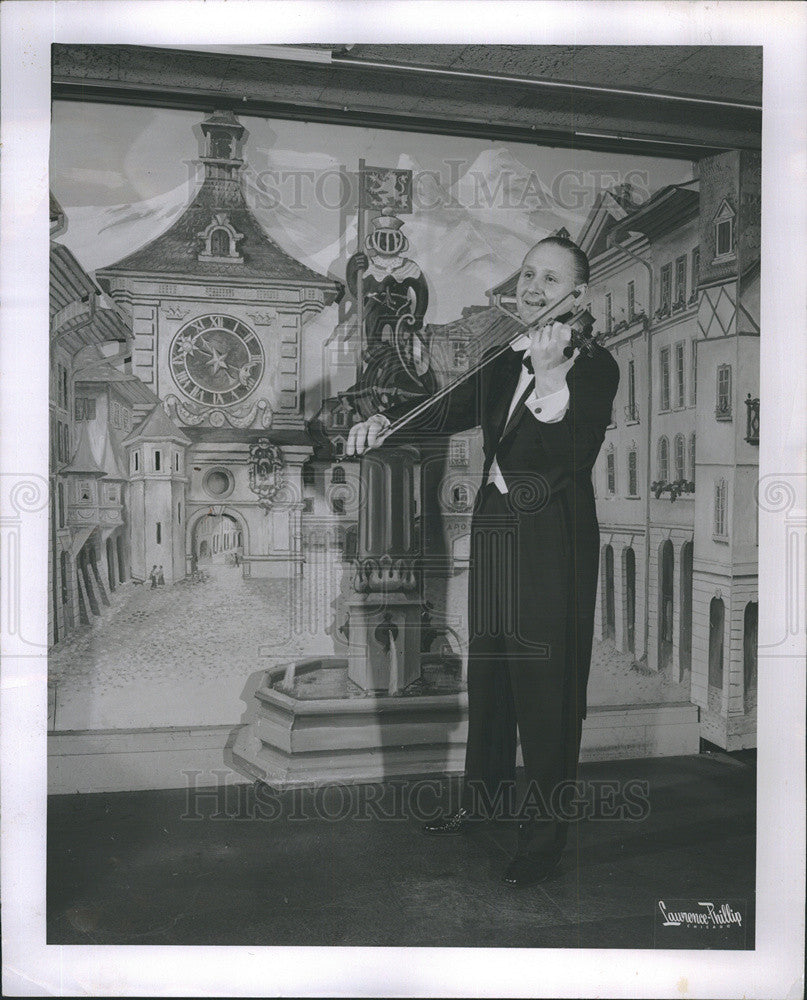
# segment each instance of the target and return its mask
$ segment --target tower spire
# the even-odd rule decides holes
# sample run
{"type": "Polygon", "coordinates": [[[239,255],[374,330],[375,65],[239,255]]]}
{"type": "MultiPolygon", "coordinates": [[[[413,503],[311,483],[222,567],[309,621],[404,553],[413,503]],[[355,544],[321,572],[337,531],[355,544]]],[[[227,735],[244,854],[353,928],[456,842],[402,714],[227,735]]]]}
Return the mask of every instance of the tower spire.
{"type": "Polygon", "coordinates": [[[216,110],[200,123],[202,137],[199,161],[204,165],[204,186],[215,191],[216,201],[223,205],[242,201],[240,174],[243,167],[242,146],[245,135],[245,129],[231,110],[216,110]]]}

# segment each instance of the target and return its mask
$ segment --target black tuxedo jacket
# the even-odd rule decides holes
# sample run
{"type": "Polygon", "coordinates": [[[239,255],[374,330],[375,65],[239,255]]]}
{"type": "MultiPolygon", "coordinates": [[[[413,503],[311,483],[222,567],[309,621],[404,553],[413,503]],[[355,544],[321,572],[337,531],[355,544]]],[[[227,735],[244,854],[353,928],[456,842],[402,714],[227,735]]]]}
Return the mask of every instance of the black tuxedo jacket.
{"type": "MultiPolygon", "coordinates": [[[[571,399],[564,419],[555,423],[543,423],[536,419],[524,403],[532,388],[523,394],[510,418],[506,419],[521,370],[522,353],[509,350],[389,439],[391,443],[423,437],[431,433],[450,434],[480,426],[483,432],[484,465],[483,483],[495,455],[510,492],[540,488],[545,501],[562,492],[581,492],[593,502],[591,472],[603,441],[619,379],[618,366],[609,352],[596,344],[592,357],[580,354],[566,377],[571,399]]],[[[389,409],[386,414],[393,422],[410,408],[404,404],[389,409]]]]}
{"type": "MultiPolygon", "coordinates": [[[[508,489],[509,505],[519,524],[519,544],[530,550],[529,557],[541,561],[542,588],[518,585],[518,612],[528,622],[537,603],[552,606],[566,622],[567,676],[575,679],[574,703],[579,719],[585,717],[587,683],[590,666],[599,556],[599,535],[591,474],[608,425],[619,379],[619,369],[610,352],[596,344],[592,356],[579,355],[567,376],[570,398],[566,415],[557,423],[541,423],[524,404],[532,386],[526,390],[510,418],[506,419],[521,370],[523,354],[509,350],[389,439],[391,443],[418,440],[430,434],[450,434],[480,426],[483,431],[485,481],[495,454],[508,489]],[[569,591],[559,594],[560,580],[568,580],[569,591]]],[[[402,405],[386,413],[392,420],[404,414],[409,407],[402,405]]]]}

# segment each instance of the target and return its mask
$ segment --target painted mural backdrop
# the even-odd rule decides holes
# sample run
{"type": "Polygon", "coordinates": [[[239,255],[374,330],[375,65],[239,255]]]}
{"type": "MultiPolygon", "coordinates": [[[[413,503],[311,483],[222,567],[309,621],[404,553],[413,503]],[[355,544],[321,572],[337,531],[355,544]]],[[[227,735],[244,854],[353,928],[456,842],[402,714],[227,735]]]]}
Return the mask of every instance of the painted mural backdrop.
{"type": "MultiPolygon", "coordinates": [[[[485,292],[516,269],[528,248],[542,237],[564,226],[575,238],[601,191],[618,183],[631,183],[640,199],[662,186],[691,177],[690,163],[545,148],[517,143],[491,143],[470,139],[240,117],[246,129],[244,182],[249,206],[270,237],[288,253],[317,272],[344,281],[347,261],[356,248],[358,161],[413,171],[412,214],[406,216],[405,230],[413,256],[429,279],[428,323],[446,323],[458,317],[465,306],[486,303],[485,292]]],[[[70,222],[62,240],[88,270],[108,265],[163,233],[184,209],[202,179],[197,159],[199,113],[56,103],[53,116],[51,186],[70,222]]],[[[321,321],[336,320],[327,311],[321,321]]]]}

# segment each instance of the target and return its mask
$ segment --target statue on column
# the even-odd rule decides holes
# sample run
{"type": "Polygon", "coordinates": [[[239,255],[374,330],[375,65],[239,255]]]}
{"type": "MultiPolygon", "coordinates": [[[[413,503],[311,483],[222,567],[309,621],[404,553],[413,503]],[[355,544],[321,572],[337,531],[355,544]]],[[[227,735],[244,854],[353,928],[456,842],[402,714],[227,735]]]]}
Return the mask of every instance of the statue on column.
{"type": "Polygon", "coordinates": [[[363,419],[393,404],[431,395],[437,386],[422,337],[423,319],[428,303],[428,284],[419,264],[405,256],[409,246],[408,238],[401,232],[404,222],[387,206],[372,222],[372,229],[364,241],[364,250],[360,248],[349,260],[346,269],[346,284],[355,299],[358,295],[358,275],[362,273],[363,339],[363,369],[354,385],[346,393],[363,419]]]}
{"type": "MultiPolygon", "coordinates": [[[[420,676],[420,588],[416,566],[414,473],[417,451],[411,447],[390,447],[362,459],[359,543],[350,609],[350,625],[349,678],[365,689],[398,694],[420,676]]],[[[387,205],[373,221],[371,231],[347,263],[346,286],[357,301],[363,365],[356,382],[344,395],[362,420],[395,404],[431,396],[437,386],[422,337],[424,315],[428,304],[428,283],[418,263],[405,256],[410,243],[401,231],[404,224],[387,205]]]]}

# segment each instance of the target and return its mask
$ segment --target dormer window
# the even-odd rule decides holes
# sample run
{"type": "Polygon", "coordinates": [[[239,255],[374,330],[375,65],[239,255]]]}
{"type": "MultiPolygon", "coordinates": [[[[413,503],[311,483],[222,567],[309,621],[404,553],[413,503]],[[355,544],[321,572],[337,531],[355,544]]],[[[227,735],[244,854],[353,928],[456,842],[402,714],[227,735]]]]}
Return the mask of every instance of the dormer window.
{"type": "Polygon", "coordinates": [[[714,220],[715,261],[719,261],[734,258],[735,254],[734,245],[734,226],[736,214],[725,198],[714,220]]]}
{"type": "Polygon", "coordinates": [[[222,257],[226,257],[230,255],[230,237],[228,232],[222,228],[213,229],[210,239],[210,251],[213,256],[222,257]]]}
{"type": "Polygon", "coordinates": [[[236,244],[244,237],[231,224],[227,213],[220,212],[215,214],[211,222],[204,231],[197,234],[204,242],[204,248],[198,256],[199,261],[204,261],[222,263],[243,263],[243,258],[238,252],[236,244]]]}

